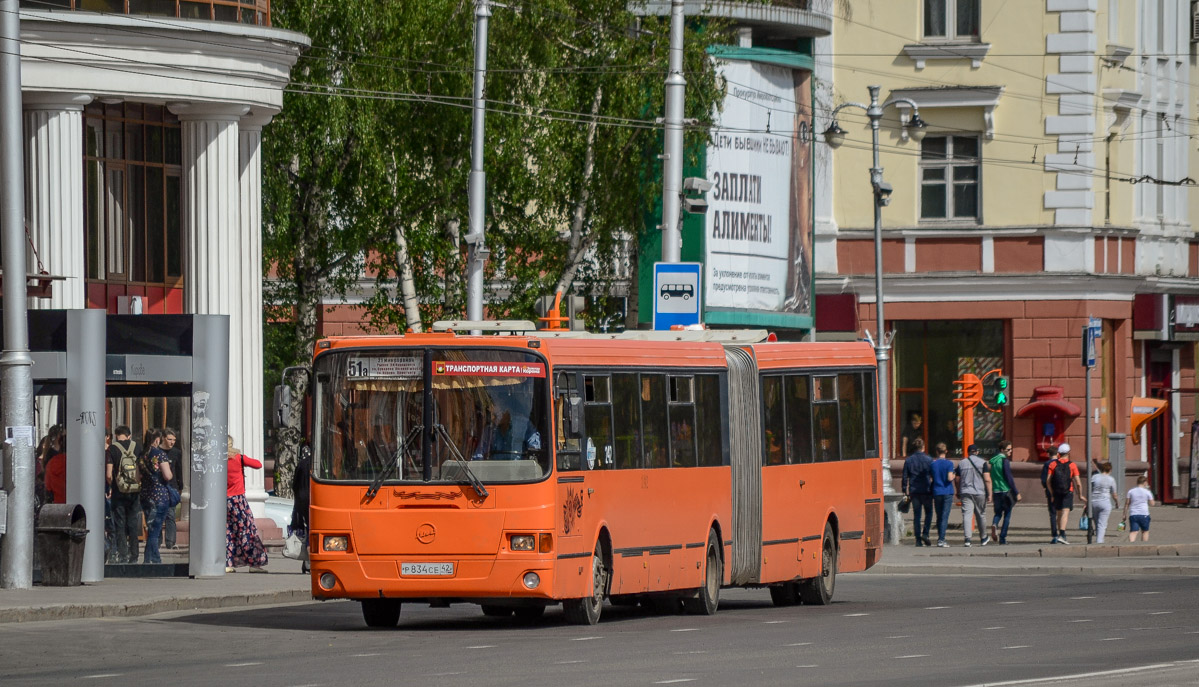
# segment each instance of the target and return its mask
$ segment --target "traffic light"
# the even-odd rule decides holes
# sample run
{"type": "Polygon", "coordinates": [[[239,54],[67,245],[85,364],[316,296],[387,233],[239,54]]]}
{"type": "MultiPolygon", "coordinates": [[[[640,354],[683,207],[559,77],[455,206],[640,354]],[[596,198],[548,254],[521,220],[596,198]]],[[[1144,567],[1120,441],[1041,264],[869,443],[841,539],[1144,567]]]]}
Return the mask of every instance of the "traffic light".
{"type": "Polygon", "coordinates": [[[999,375],[991,382],[992,398],[993,405],[997,407],[1009,405],[1010,401],[1010,381],[1007,376],[999,375]]]}

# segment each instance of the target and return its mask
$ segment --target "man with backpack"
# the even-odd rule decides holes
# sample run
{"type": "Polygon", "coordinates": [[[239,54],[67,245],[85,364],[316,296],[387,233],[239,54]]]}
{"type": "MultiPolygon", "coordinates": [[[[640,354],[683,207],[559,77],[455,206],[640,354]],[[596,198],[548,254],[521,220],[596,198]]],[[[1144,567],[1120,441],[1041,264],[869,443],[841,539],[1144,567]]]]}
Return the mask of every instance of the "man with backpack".
{"type": "Polygon", "coordinates": [[[131,439],[131,429],[125,424],[114,429],[114,439],[106,457],[106,469],[112,513],[115,542],[113,562],[118,564],[137,563],[139,554],[138,538],[140,534],[142,513],[140,504],[141,472],[138,463],[136,443],[131,439]]]}
{"type": "Polygon", "coordinates": [[[1049,471],[1056,460],[1058,455],[1058,451],[1057,446],[1049,446],[1046,450],[1047,458],[1042,467],[1040,478],[1047,504],[1049,517],[1049,521],[1051,532],[1051,539],[1050,543],[1056,543],[1058,538],[1057,519],[1057,515],[1053,498],[1048,485],[1048,479],[1049,471]]]}
{"type": "Polygon", "coordinates": [[[1069,514],[1073,506],[1074,493],[1077,493],[1082,502],[1086,503],[1086,497],[1083,493],[1079,469],[1070,459],[1069,455],[1071,447],[1066,442],[1058,446],[1058,458],[1049,464],[1046,485],[1051,497],[1057,518],[1056,524],[1057,534],[1053,543],[1070,544],[1065,537],[1069,514]]]}

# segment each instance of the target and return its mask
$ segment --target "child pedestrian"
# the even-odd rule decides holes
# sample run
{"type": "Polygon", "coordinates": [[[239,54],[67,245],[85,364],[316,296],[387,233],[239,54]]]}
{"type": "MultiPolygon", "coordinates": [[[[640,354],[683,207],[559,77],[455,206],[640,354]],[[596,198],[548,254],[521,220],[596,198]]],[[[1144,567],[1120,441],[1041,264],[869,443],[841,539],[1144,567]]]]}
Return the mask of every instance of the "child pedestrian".
{"type": "Polygon", "coordinates": [[[1124,511],[1125,520],[1128,522],[1130,542],[1136,542],[1143,532],[1143,541],[1148,541],[1150,524],[1149,506],[1156,506],[1153,493],[1148,489],[1148,477],[1143,475],[1137,478],[1137,486],[1127,493],[1124,511]]]}

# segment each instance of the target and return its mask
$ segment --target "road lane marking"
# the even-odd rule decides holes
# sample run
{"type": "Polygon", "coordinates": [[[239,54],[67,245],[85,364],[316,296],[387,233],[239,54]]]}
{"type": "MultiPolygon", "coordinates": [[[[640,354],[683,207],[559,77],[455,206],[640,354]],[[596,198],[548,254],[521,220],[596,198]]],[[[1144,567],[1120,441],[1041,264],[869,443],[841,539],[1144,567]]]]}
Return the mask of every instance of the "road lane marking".
{"type": "Polygon", "coordinates": [[[1001,601],[1003,602],[998,602],[1002,605],[1016,605],[1026,603],[1023,601],[1001,601]]]}
{"type": "Polygon", "coordinates": [[[673,632],[687,632],[698,631],[698,628],[678,628],[680,629],[676,629],[670,630],[673,632]]]}
{"type": "Polygon", "coordinates": [[[1154,595],[1161,594],[1164,592],[1158,591],[1147,591],[1145,592],[1141,592],[1142,595],[1154,595]]]}
{"type": "Polygon", "coordinates": [[[1109,638],[1104,638],[1099,641],[1120,641],[1126,639],[1123,637],[1111,637],[1109,638]]]}
{"type": "Polygon", "coordinates": [[[361,653],[352,655],[352,657],[375,657],[383,654],[377,653],[361,653]]]}
{"type": "Polygon", "coordinates": [[[816,664],[807,664],[805,665],[800,665],[794,666],[797,668],[816,668],[819,666],[816,664]]]}
{"type": "Polygon", "coordinates": [[[1053,682],[1060,682],[1098,677],[1113,676],[1174,667],[1179,663],[1165,663],[1148,665],[1129,668],[1066,675],[1052,676],[997,682],[980,683],[963,687],[1007,687],[1030,684],[1045,684],[1053,682]]]}
{"type": "Polygon", "coordinates": [[[785,646],[792,647],[807,646],[813,644],[810,642],[801,642],[797,643],[793,643],[785,646]]]}
{"type": "Polygon", "coordinates": [[[565,665],[586,663],[586,660],[565,660],[563,661],[559,661],[555,662],[555,665],[565,665]]]}
{"type": "Polygon", "coordinates": [[[989,631],[990,631],[1006,629],[1002,626],[996,626],[994,627],[988,627],[983,629],[989,631]]]}
{"type": "Polygon", "coordinates": [[[434,677],[453,676],[457,675],[461,675],[468,674],[464,671],[459,671],[457,672],[451,672],[437,673],[427,674],[427,676],[434,677]]]}
{"type": "Polygon", "coordinates": [[[571,641],[586,641],[602,639],[602,637],[598,636],[587,636],[585,637],[572,638],[571,641]]]}
{"type": "Polygon", "coordinates": [[[1149,615],[1161,615],[1170,614],[1173,612],[1171,611],[1157,611],[1155,612],[1150,612],[1149,615]]]}
{"type": "Polygon", "coordinates": [[[930,656],[921,654],[919,655],[908,655],[896,656],[895,659],[911,659],[928,657],[930,656]]]}
{"type": "Polygon", "coordinates": [[[689,655],[706,654],[709,652],[705,650],[694,650],[690,651],[682,651],[672,652],[673,655],[689,655]]]}
{"type": "Polygon", "coordinates": [[[948,606],[933,606],[931,607],[926,607],[925,610],[942,610],[952,608],[948,606]]]}
{"type": "Polygon", "coordinates": [[[657,681],[652,684],[672,684],[679,683],[690,682],[695,680],[695,678],[681,678],[675,679],[657,681]]]}
{"type": "Polygon", "coordinates": [[[782,620],[771,620],[769,621],[764,621],[764,624],[780,624],[787,623],[790,621],[782,620]]]}
{"type": "Polygon", "coordinates": [[[1077,596],[1075,597],[1070,597],[1071,600],[1081,600],[1094,599],[1097,597],[1093,596],[1077,596]]]}
{"type": "Polygon", "coordinates": [[[1013,650],[1018,649],[1031,648],[1027,645],[1015,645],[1003,647],[1004,650],[1013,650]]]}
{"type": "Polygon", "coordinates": [[[123,674],[112,673],[110,674],[98,674],[82,676],[81,680],[82,679],[103,679],[108,678],[119,677],[123,674]]]}
{"type": "Polygon", "coordinates": [[[1093,619],[1074,619],[1067,622],[1074,623],[1078,623],[1093,622],[1093,619]]]}
{"type": "Polygon", "coordinates": [[[863,617],[871,615],[868,613],[853,613],[851,614],[845,614],[844,617],[863,617]]]}
{"type": "Polygon", "coordinates": [[[473,646],[467,646],[466,649],[485,649],[496,648],[496,645],[477,645],[473,646]]]}
{"type": "Polygon", "coordinates": [[[886,637],[888,639],[894,639],[909,638],[912,636],[910,635],[898,635],[894,636],[890,636],[886,637]]]}
{"type": "Polygon", "coordinates": [[[245,662],[239,663],[224,664],[224,667],[229,667],[233,668],[240,667],[245,667],[263,665],[263,662],[245,662]]]}

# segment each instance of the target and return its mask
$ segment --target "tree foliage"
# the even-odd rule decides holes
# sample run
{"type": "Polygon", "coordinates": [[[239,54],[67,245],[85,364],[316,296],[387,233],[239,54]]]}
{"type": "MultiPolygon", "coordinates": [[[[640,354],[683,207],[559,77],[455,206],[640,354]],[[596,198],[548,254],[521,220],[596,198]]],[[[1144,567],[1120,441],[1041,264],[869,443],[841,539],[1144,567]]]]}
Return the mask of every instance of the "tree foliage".
{"type": "MultiPolygon", "coordinates": [[[[465,247],[459,238],[467,232],[475,12],[470,0],[368,3],[326,0],[274,0],[273,25],[307,34],[313,44],[295,67],[282,111],[263,135],[264,257],[273,276],[264,287],[269,319],[294,325],[268,327],[272,381],[283,367],[309,360],[321,302],[361,290],[367,319],[378,330],[396,331],[415,324],[402,306],[406,290],[425,321],[464,315],[465,247]]],[[[623,0],[532,0],[493,8],[489,26],[485,168],[487,174],[488,316],[532,318],[535,299],[563,284],[601,295],[631,263],[621,249],[639,241],[645,210],[659,201],[661,127],[653,121],[662,114],[668,54],[668,18],[637,18],[623,0]]],[[[704,47],[722,39],[718,25],[691,21],[686,41],[687,115],[698,123],[689,131],[688,148],[699,147],[723,90],[704,47]]],[[[284,436],[284,465],[297,439],[284,436]]]]}

